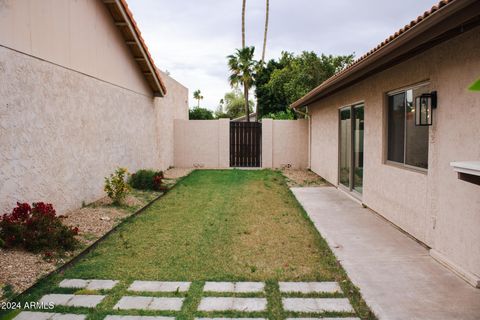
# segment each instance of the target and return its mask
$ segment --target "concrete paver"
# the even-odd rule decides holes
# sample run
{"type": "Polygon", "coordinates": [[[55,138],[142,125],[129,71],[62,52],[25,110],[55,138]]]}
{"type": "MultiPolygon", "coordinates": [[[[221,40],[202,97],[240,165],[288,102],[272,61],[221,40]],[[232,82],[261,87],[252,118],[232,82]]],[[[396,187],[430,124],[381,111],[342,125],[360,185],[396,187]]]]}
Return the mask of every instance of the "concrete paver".
{"type": "Polygon", "coordinates": [[[282,298],[282,302],[283,306],[286,311],[299,312],[321,313],[324,312],[355,312],[347,298],[282,298]]]}
{"type": "Polygon", "coordinates": [[[175,317],[157,316],[141,316],[113,315],[106,315],[108,316],[103,319],[106,320],[175,320],[175,317]]]}
{"type": "Polygon", "coordinates": [[[279,288],[281,292],[286,293],[296,292],[305,293],[333,293],[342,292],[340,287],[337,282],[279,282],[279,288]]]}
{"type": "Polygon", "coordinates": [[[183,304],[184,298],[160,297],[154,297],[132,296],[123,296],[117,303],[114,307],[114,309],[129,310],[133,309],[144,310],[159,310],[176,311],[180,311],[183,304]]]}
{"type": "Polygon", "coordinates": [[[79,279],[65,279],[60,282],[59,287],[66,288],[79,288],[77,289],[84,288],[90,290],[109,290],[116,286],[119,281],[109,280],[101,280],[93,279],[89,280],[79,279]]]}
{"type": "Polygon", "coordinates": [[[149,305],[147,309],[150,310],[180,311],[182,307],[184,299],[185,298],[159,297],[158,298],[154,298],[150,305],[149,305]]]}
{"type": "Polygon", "coordinates": [[[203,297],[198,307],[198,311],[228,311],[228,310],[249,312],[260,311],[265,311],[267,306],[267,299],[263,298],[247,298],[225,297],[203,297]]]}
{"type": "Polygon", "coordinates": [[[327,242],[355,285],[359,287],[362,295],[366,302],[379,319],[399,320],[410,319],[432,320],[447,319],[478,320],[480,316],[480,290],[473,287],[434,260],[429,254],[428,250],[370,210],[364,208],[342,192],[333,187],[322,187],[318,188],[292,188],[293,193],[306,211],[316,227],[327,242]]]}
{"type": "Polygon", "coordinates": [[[97,306],[105,297],[106,296],[100,295],[75,295],[67,302],[66,306],[82,307],[93,308],[97,306]]]}
{"type": "Polygon", "coordinates": [[[131,291],[135,291],[139,292],[143,291],[150,292],[184,292],[188,291],[190,286],[191,282],[184,282],[162,281],[134,281],[127,290],[131,291]]]}
{"type": "Polygon", "coordinates": [[[263,282],[206,282],[203,290],[206,292],[218,292],[239,293],[250,293],[263,292],[265,285],[263,282]]]}
{"type": "Polygon", "coordinates": [[[56,313],[40,312],[22,311],[21,313],[16,316],[13,320],[84,320],[86,319],[86,315],[74,314],[62,314],[56,313]]]}
{"type": "Polygon", "coordinates": [[[147,308],[153,300],[153,297],[128,296],[123,296],[117,303],[114,307],[114,309],[128,310],[131,309],[142,309],[146,310],[147,308]]]}
{"type": "Polygon", "coordinates": [[[334,317],[329,317],[327,318],[323,317],[321,318],[288,318],[285,320],[361,320],[360,318],[354,317],[340,317],[342,318],[334,317]]]}
{"type": "Polygon", "coordinates": [[[195,318],[195,320],[267,320],[264,318],[247,318],[241,317],[243,318],[195,318]]]}

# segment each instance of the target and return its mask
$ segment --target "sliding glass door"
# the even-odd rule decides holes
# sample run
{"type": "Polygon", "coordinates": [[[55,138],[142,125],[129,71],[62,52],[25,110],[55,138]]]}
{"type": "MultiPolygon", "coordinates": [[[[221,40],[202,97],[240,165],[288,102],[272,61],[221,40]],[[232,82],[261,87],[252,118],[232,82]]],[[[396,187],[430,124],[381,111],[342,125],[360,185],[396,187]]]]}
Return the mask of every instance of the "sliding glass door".
{"type": "Polygon", "coordinates": [[[340,109],[339,116],[339,184],[350,191],[354,191],[359,194],[362,194],[363,188],[363,162],[364,140],[364,108],[363,104],[360,104],[340,109]]]}

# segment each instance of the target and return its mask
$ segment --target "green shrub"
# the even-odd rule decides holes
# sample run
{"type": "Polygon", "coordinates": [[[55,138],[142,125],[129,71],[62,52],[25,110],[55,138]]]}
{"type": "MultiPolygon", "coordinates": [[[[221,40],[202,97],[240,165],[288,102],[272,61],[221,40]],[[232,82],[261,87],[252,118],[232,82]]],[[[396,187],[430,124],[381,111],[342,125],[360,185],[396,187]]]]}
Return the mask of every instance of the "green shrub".
{"type": "Polygon", "coordinates": [[[145,190],[162,190],[162,180],[164,177],[163,172],[161,171],[148,170],[142,169],[131,175],[129,181],[130,186],[136,189],[145,190]]]}
{"type": "Polygon", "coordinates": [[[78,228],[65,226],[61,221],[61,217],[57,215],[51,204],[47,204],[39,201],[31,206],[27,203],[17,203],[17,207],[13,209],[11,213],[3,215],[0,221],[0,236],[6,248],[10,247],[21,246],[30,251],[36,252],[44,250],[73,250],[79,242],[74,238],[78,233],[78,228]]]}
{"type": "Polygon", "coordinates": [[[112,201],[116,205],[120,205],[127,195],[130,190],[130,188],[126,181],[128,173],[127,168],[117,168],[115,172],[109,176],[111,177],[105,177],[105,183],[104,190],[107,194],[107,195],[112,201]]]}

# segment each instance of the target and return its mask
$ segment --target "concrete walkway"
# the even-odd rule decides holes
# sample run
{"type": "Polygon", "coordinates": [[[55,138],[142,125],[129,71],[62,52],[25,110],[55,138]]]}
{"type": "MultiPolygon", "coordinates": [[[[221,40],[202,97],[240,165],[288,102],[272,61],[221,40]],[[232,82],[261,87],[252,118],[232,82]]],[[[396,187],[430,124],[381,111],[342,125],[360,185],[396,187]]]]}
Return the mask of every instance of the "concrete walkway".
{"type": "Polygon", "coordinates": [[[293,193],[302,205],[345,269],[354,284],[359,287],[364,298],[375,314],[381,319],[390,320],[397,319],[446,320],[453,319],[476,320],[480,319],[480,289],[475,289],[430,257],[426,249],[368,209],[366,209],[343,193],[332,187],[319,187],[315,188],[292,188],[293,193]]]}

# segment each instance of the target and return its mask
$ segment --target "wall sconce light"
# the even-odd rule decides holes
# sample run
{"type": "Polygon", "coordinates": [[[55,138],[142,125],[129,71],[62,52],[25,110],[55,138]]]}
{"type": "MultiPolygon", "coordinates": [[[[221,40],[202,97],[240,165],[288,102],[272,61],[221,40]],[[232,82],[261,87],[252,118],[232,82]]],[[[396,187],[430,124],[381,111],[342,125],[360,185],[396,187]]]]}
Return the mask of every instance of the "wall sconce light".
{"type": "Polygon", "coordinates": [[[415,126],[431,126],[433,122],[433,111],[437,106],[437,91],[433,91],[430,93],[426,93],[419,96],[415,100],[415,126]]]}

